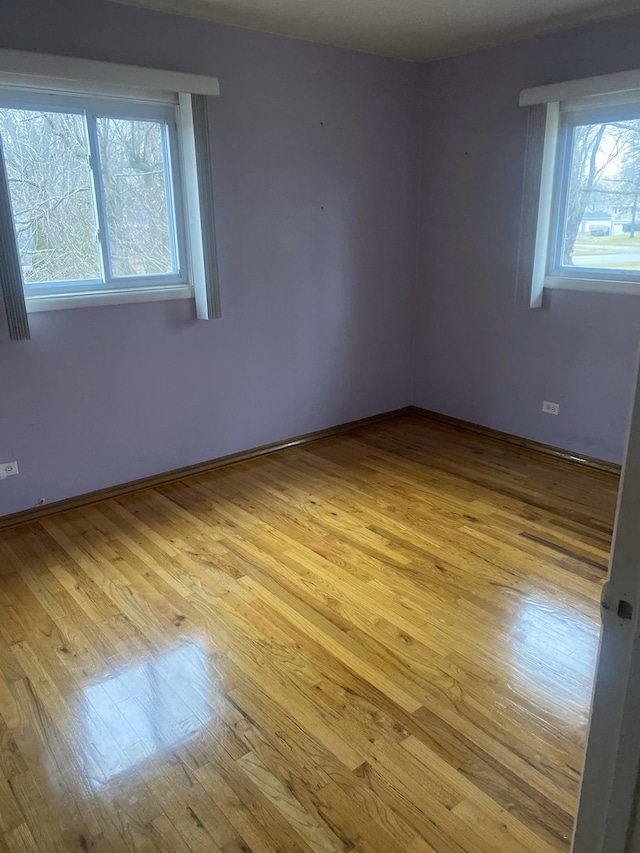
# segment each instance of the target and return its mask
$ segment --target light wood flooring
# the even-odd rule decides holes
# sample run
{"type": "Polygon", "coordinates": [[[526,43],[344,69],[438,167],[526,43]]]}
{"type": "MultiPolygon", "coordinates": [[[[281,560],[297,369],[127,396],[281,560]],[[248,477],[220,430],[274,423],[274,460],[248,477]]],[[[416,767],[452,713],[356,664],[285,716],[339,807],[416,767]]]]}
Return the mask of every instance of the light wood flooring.
{"type": "Polygon", "coordinates": [[[547,853],[568,850],[577,793],[599,626],[597,598],[605,576],[617,485],[614,477],[530,454],[412,416],[402,418],[44,520],[0,533],[0,851],[142,851],[252,853],[547,853]]]}

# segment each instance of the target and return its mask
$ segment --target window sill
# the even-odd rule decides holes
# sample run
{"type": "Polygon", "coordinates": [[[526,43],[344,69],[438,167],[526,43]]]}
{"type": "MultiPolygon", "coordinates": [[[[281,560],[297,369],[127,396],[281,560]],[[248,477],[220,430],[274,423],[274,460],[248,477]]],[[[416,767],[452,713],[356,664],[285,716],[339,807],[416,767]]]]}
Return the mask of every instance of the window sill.
{"type": "Polygon", "coordinates": [[[182,299],[190,299],[194,297],[194,287],[185,283],[179,285],[123,289],[117,290],[102,290],[73,294],[52,294],[26,295],[25,299],[28,313],[33,313],[56,310],[64,310],[72,308],[95,307],[133,303],[148,302],[182,299]]]}
{"type": "Polygon", "coordinates": [[[578,277],[552,276],[547,275],[544,280],[544,287],[549,289],[604,293],[619,294],[633,294],[640,295],[640,282],[627,280],[605,279],[593,279],[578,277]]]}

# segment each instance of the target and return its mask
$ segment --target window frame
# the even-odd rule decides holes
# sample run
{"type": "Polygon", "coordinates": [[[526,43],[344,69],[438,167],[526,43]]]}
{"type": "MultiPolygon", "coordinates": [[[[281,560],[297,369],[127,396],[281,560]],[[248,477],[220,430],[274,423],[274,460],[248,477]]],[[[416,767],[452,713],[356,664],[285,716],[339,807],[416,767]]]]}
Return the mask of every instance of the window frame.
{"type": "Polygon", "coordinates": [[[0,84],[0,106],[16,109],[27,109],[83,115],[85,119],[92,189],[97,229],[99,263],[103,274],[103,278],[39,283],[24,283],[24,294],[28,312],[92,305],[102,305],[192,297],[194,293],[190,264],[190,255],[186,233],[187,223],[183,154],[181,141],[178,97],[146,98],[122,93],[66,92],[55,89],[15,87],[11,84],[0,84]],[[97,118],[120,118],[158,121],[163,123],[163,143],[165,182],[170,197],[168,206],[171,214],[169,221],[172,254],[177,260],[177,272],[144,276],[114,276],[111,267],[106,204],[101,177],[101,162],[97,146],[96,123],[97,118]]]}

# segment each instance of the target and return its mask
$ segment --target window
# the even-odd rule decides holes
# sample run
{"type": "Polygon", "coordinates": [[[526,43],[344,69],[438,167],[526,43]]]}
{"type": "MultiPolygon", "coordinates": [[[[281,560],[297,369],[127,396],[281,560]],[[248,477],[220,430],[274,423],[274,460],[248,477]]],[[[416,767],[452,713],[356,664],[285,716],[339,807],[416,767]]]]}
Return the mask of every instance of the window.
{"type": "Polygon", "coordinates": [[[195,297],[197,319],[209,319],[219,316],[213,197],[212,157],[208,97],[219,93],[217,79],[192,74],[0,49],[0,336],[18,340],[29,339],[28,311],[161,299],[195,297]]]}
{"type": "Polygon", "coordinates": [[[175,108],[96,99],[85,101],[38,96],[13,98],[0,94],[0,131],[25,293],[27,297],[42,295],[61,296],[118,289],[164,288],[188,283],[181,200],[182,194],[177,148],[175,108]]]}
{"type": "Polygon", "coordinates": [[[521,92],[521,104],[530,110],[518,273],[518,291],[523,303],[536,307],[541,306],[543,288],[551,288],[640,294],[640,71],[616,74],[541,87],[521,92]]]}
{"type": "Polygon", "coordinates": [[[640,106],[587,113],[565,113],[558,138],[560,147],[555,182],[555,202],[552,210],[550,250],[548,276],[583,278],[605,282],[613,280],[640,282],[640,106]]]}

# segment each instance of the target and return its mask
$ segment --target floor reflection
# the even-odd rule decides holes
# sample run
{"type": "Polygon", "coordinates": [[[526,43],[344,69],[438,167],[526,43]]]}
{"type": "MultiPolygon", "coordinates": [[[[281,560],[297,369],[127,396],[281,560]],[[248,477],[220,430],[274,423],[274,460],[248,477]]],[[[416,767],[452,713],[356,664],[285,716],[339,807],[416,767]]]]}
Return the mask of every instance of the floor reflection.
{"type": "Polygon", "coordinates": [[[90,774],[105,782],[151,758],[155,759],[192,739],[215,719],[220,697],[220,675],[199,646],[194,643],[189,643],[147,660],[124,668],[107,678],[83,688],[83,733],[87,754],[92,754],[102,772],[90,774]]]}
{"type": "Polygon", "coordinates": [[[510,635],[512,673],[515,677],[520,692],[524,691],[542,707],[569,720],[580,722],[585,719],[590,700],[599,635],[599,624],[592,614],[588,615],[549,598],[534,595],[524,598],[510,635]]]}

